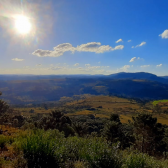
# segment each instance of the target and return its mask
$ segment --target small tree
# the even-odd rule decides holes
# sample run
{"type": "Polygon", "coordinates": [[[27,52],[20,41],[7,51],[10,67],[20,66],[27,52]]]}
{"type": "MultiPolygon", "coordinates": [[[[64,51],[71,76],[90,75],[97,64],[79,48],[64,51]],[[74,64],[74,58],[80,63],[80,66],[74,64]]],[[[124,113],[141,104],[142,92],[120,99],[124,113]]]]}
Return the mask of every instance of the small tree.
{"type": "Polygon", "coordinates": [[[110,117],[110,121],[112,121],[116,122],[121,123],[120,120],[119,115],[117,114],[111,114],[110,117]]]}
{"type": "MultiPolygon", "coordinates": [[[[5,102],[2,100],[0,100],[0,116],[4,114],[6,112],[8,112],[6,111],[10,108],[9,107],[6,102],[5,102]]],[[[0,94],[1,95],[2,95],[1,91],[0,94]]]]}
{"type": "Polygon", "coordinates": [[[142,152],[148,153],[152,151],[154,151],[155,145],[155,141],[156,133],[155,135],[156,130],[157,118],[153,118],[151,114],[141,113],[134,117],[132,117],[134,129],[134,133],[136,141],[136,147],[142,152]]]}

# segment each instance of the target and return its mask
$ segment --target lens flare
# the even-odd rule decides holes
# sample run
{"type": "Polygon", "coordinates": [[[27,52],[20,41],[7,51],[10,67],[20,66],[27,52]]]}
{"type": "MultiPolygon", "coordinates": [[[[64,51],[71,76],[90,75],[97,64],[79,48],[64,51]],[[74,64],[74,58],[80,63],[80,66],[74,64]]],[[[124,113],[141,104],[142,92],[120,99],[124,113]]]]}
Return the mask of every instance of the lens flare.
{"type": "Polygon", "coordinates": [[[26,16],[20,15],[16,17],[15,20],[15,27],[17,31],[21,34],[26,34],[30,32],[32,27],[32,26],[29,20],[26,16]]]}

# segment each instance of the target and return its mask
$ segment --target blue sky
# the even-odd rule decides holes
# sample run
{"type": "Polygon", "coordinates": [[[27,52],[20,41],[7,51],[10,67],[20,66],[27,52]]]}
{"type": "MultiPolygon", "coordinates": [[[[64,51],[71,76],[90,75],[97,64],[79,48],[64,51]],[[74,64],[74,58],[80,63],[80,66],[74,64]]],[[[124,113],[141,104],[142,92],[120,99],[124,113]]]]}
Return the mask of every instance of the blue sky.
{"type": "Polygon", "coordinates": [[[7,0],[5,1],[0,1],[0,55],[1,59],[0,64],[0,74],[110,74],[120,72],[136,72],[143,71],[153,73],[159,75],[168,75],[168,12],[167,8],[168,4],[167,0],[158,1],[158,0],[108,0],[57,0],[47,1],[39,0],[35,1],[29,0],[7,0]],[[31,26],[31,30],[25,34],[21,34],[16,28],[16,19],[15,15],[23,16],[27,17],[31,26]]]}

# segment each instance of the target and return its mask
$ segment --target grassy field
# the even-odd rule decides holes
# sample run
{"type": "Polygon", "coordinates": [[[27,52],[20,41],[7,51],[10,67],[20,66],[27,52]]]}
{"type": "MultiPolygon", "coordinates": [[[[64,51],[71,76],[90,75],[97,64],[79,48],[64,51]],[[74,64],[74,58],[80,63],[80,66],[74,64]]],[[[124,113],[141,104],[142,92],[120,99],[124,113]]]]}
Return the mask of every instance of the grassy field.
{"type": "Polygon", "coordinates": [[[96,116],[96,117],[105,118],[109,117],[111,113],[116,113],[120,114],[121,122],[125,123],[129,121],[127,120],[131,120],[132,115],[133,115],[137,112],[141,111],[142,109],[141,105],[136,103],[135,101],[131,101],[127,99],[115,97],[103,96],[92,96],[94,97],[89,97],[83,100],[75,101],[68,103],[66,103],[66,107],[68,108],[70,106],[77,107],[83,105],[87,105],[92,107],[89,109],[87,109],[74,112],[76,113],[67,114],[71,116],[78,115],[85,115],[92,114],[96,116]]]}
{"type": "MultiPolygon", "coordinates": [[[[126,123],[133,118],[131,117],[133,116],[140,112],[146,111],[150,113],[152,113],[153,104],[151,103],[147,103],[144,108],[139,104],[134,101],[131,101],[127,99],[123,98],[114,97],[104,96],[92,96],[94,97],[89,97],[83,100],[75,101],[68,103],[66,103],[66,107],[71,106],[77,107],[81,105],[87,105],[91,106],[91,109],[93,108],[95,110],[86,109],[84,110],[80,110],[70,114],[66,114],[70,116],[77,115],[85,115],[92,114],[96,116],[96,117],[105,118],[109,117],[111,113],[116,113],[120,114],[120,118],[122,123],[126,123]]],[[[157,117],[159,123],[166,124],[168,125],[168,114],[154,114],[154,117],[157,117]]],[[[166,105],[161,108],[164,109],[166,105]]]]}
{"type": "MultiPolygon", "coordinates": [[[[120,98],[112,96],[86,96],[85,99],[76,100],[69,102],[65,103],[61,108],[56,108],[56,109],[60,109],[65,112],[66,112],[66,115],[70,116],[85,115],[92,114],[96,117],[104,118],[108,118],[109,117],[111,113],[117,113],[121,116],[120,117],[122,123],[127,123],[129,119],[130,120],[131,120],[133,116],[140,112],[145,111],[152,113],[152,109],[154,104],[159,104],[162,109],[167,109],[168,107],[168,100],[156,101],[149,103],[148,103],[144,106],[143,106],[132,100],[129,100],[124,98],[120,98]],[[89,107],[91,108],[86,108],[89,107]]],[[[54,108],[50,108],[47,110],[43,109],[45,108],[38,107],[36,108],[30,107],[26,108],[18,108],[14,109],[20,111],[22,115],[26,116],[30,116],[36,114],[46,114],[52,112],[50,111],[55,109],[54,108]],[[33,111],[34,109],[34,113],[30,113],[31,108],[33,111]]],[[[168,114],[155,114],[154,117],[157,117],[159,123],[166,124],[168,125],[168,114]]]]}
{"type": "Polygon", "coordinates": [[[153,105],[156,106],[157,104],[164,103],[168,103],[168,100],[156,100],[158,101],[153,101],[153,105]]]}

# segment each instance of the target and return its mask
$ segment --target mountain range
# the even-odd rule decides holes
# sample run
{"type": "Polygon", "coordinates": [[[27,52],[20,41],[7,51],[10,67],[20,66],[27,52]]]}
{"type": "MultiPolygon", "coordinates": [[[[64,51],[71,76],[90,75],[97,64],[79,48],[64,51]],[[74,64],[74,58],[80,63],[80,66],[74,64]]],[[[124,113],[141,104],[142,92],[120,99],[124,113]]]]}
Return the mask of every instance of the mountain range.
{"type": "Polygon", "coordinates": [[[128,97],[133,98],[137,98],[153,100],[158,99],[168,99],[168,76],[163,77],[157,76],[153,74],[143,72],[133,73],[127,73],[123,72],[109,75],[0,75],[0,92],[3,92],[2,98],[11,104],[17,104],[40,103],[53,101],[57,101],[61,99],[61,97],[71,97],[75,95],[89,94],[96,95],[112,95],[128,97]]]}

